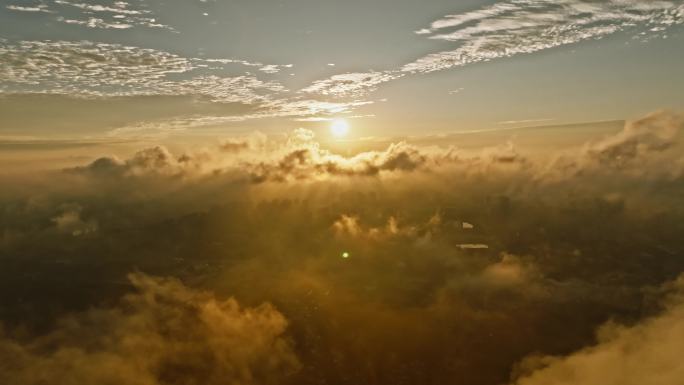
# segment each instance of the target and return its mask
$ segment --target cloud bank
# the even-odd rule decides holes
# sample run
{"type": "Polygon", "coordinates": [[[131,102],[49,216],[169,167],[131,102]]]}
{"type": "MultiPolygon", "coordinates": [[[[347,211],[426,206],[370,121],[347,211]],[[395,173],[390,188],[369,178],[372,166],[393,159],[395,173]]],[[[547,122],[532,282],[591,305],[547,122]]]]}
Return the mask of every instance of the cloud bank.
{"type": "Polygon", "coordinates": [[[547,158],[522,151],[513,142],[476,151],[399,142],[384,149],[342,156],[324,148],[309,130],[296,130],[285,138],[255,134],[230,138],[205,149],[181,154],[156,145],[124,159],[104,155],[77,168],[2,176],[0,200],[0,316],[5,329],[0,345],[0,379],[9,383],[38,383],[43,372],[60,384],[101,380],[105,374],[124,381],[129,374],[143,383],[210,383],[228,378],[240,383],[315,384],[403,383],[534,384],[616,383],[649,377],[657,359],[664,383],[678,375],[676,337],[680,330],[681,302],[677,277],[683,272],[684,174],[681,116],[658,112],[626,124],[622,131],[547,158]]]}
{"type": "Polygon", "coordinates": [[[663,313],[632,326],[624,326],[613,323],[606,324],[599,329],[598,343],[565,357],[543,356],[533,356],[526,359],[520,366],[519,370],[528,370],[538,366],[542,367],[514,381],[514,385],[552,384],[556,385],[593,384],[617,385],[646,384],[668,384],[677,383],[684,374],[684,367],[681,363],[682,348],[680,342],[684,336],[684,302],[682,296],[683,280],[681,276],[677,281],[669,285],[669,289],[675,291],[668,300],[667,308],[663,313]]]}
{"type": "Polygon", "coordinates": [[[61,319],[52,332],[27,341],[0,334],[0,378],[4,383],[22,385],[47,383],[66,384],[91,383],[121,383],[147,385],[179,383],[226,384],[275,384],[295,371],[299,364],[292,351],[289,341],[282,336],[287,324],[283,316],[270,305],[264,305],[254,308],[241,308],[234,299],[221,300],[208,293],[189,289],[176,280],[153,278],[137,273],[128,276],[136,291],[123,297],[118,306],[106,308],[96,308],[61,319]]]}

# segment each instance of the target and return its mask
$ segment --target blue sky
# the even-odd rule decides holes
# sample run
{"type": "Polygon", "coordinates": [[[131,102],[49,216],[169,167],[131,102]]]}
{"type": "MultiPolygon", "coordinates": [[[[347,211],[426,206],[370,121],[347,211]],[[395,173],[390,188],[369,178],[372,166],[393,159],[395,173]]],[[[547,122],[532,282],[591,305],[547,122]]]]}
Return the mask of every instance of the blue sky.
{"type": "Polygon", "coordinates": [[[0,110],[6,118],[0,124],[0,135],[7,137],[72,138],[125,138],[154,135],[181,136],[199,132],[228,133],[250,130],[277,132],[297,128],[324,129],[331,119],[348,118],[355,136],[417,135],[527,125],[556,124],[632,118],[660,108],[680,109],[684,103],[684,49],[684,1],[577,0],[549,1],[388,1],[240,1],[202,0],[182,1],[2,0],[0,11],[0,110]]]}

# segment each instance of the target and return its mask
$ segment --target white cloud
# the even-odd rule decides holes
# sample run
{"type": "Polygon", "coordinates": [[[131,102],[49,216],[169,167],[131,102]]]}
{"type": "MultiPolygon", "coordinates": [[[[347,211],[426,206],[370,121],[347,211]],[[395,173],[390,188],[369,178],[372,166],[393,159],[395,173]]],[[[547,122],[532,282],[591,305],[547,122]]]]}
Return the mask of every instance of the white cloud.
{"type": "Polygon", "coordinates": [[[630,385],[653,384],[679,384],[684,376],[684,367],[681,362],[683,351],[681,342],[684,338],[684,277],[680,277],[672,286],[678,291],[670,299],[667,310],[662,314],[630,327],[609,323],[603,326],[598,333],[599,342],[594,346],[588,347],[565,357],[531,356],[520,365],[519,371],[530,372],[513,382],[517,385],[630,385]]]}
{"type": "MultiPolygon", "coordinates": [[[[332,116],[336,116],[340,114],[349,112],[356,108],[374,103],[370,101],[336,102],[326,102],[310,99],[285,99],[265,101],[255,106],[254,112],[231,115],[196,115],[178,116],[170,119],[138,122],[111,130],[108,136],[123,138],[147,138],[164,136],[193,128],[215,126],[250,120],[278,117],[303,117],[294,120],[310,122],[333,120],[332,116]]],[[[365,116],[351,116],[350,118],[361,117],[365,116]]]]}
{"type": "Polygon", "coordinates": [[[317,81],[302,90],[302,92],[322,95],[339,97],[352,96],[363,96],[369,92],[374,91],[381,84],[400,78],[403,74],[391,71],[382,71],[384,72],[370,71],[372,72],[350,73],[335,75],[327,79],[317,81]]]}
{"type": "Polygon", "coordinates": [[[452,42],[460,46],[452,50],[430,54],[404,66],[401,71],[412,73],[425,73],[525,53],[529,53],[591,39],[597,39],[625,30],[639,28],[649,30],[651,34],[661,31],[666,27],[684,22],[684,5],[679,1],[659,1],[647,2],[628,0],[608,0],[587,2],[578,0],[544,0],[540,1],[526,0],[511,0],[474,11],[446,16],[433,22],[429,27],[415,32],[422,35],[428,35],[430,39],[452,42]]]}
{"type": "Polygon", "coordinates": [[[51,13],[53,12],[48,9],[47,10],[47,5],[43,4],[39,4],[34,6],[12,5],[7,5],[5,8],[10,10],[24,12],[34,12],[51,13]]]}
{"type": "Polygon", "coordinates": [[[282,65],[268,64],[270,65],[262,65],[259,69],[260,71],[265,73],[272,74],[279,73],[282,69],[287,68],[292,68],[293,66],[292,64],[282,65]]]}
{"type": "Polygon", "coordinates": [[[81,25],[86,26],[90,28],[113,29],[126,29],[134,27],[130,24],[114,22],[115,23],[109,23],[103,20],[103,19],[91,17],[86,20],[66,19],[58,16],[57,20],[64,23],[69,24],[81,25]]]}
{"type": "Polygon", "coordinates": [[[204,73],[215,70],[220,73],[226,65],[235,63],[242,64],[249,62],[228,60],[224,62],[182,57],[168,52],[114,44],[84,42],[46,41],[24,41],[13,44],[0,41],[0,92],[32,92],[55,93],[86,97],[153,95],[194,95],[206,97],[218,102],[234,102],[250,104],[270,100],[269,95],[276,94],[284,90],[283,86],[273,81],[265,82],[252,75],[224,76],[204,73]],[[182,76],[182,79],[171,79],[171,75],[182,76]],[[203,74],[195,74],[200,68],[203,74]]]}
{"type": "MultiPolygon", "coordinates": [[[[426,73],[526,53],[531,53],[560,46],[603,37],[622,31],[632,30],[642,39],[662,33],[670,26],[684,23],[684,5],[681,0],[673,1],[599,0],[589,2],[580,0],[509,0],[473,11],[449,15],[435,21],[427,28],[421,29],[415,32],[431,39],[451,42],[456,45],[455,49],[429,54],[405,65],[397,70],[361,72],[340,74],[315,82],[301,92],[337,97],[362,96],[376,89],[381,84],[398,79],[407,74],[426,73]]],[[[455,95],[460,89],[449,92],[455,95]]]]}
{"type": "Polygon", "coordinates": [[[3,364],[0,376],[5,384],[24,385],[41,383],[62,384],[91,384],[104,383],[157,385],[168,384],[168,373],[173,372],[173,380],[178,383],[227,384],[270,384],[297,371],[301,364],[286,333],[288,321],[279,311],[268,303],[253,307],[243,307],[234,298],[220,299],[211,293],[189,288],[176,279],[148,277],[140,272],[127,276],[135,291],[122,297],[119,302],[108,307],[99,307],[65,317],[57,322],[48,334],[28,340],[15,339],[0,333],[0,352],[3,364]],[[159,370],[175,366],[181,369],[175,370],[159,370]]]}
{"type": "Polygon", "coordinates": [[[190,58],[159,50],[105,43],[56,41],[30,41],[10,42],[0,38],[0,94],[41,93],[66,95],[74,97],[93,98],[143,96],[193,96],[207,102],[224,103],[238,103],[249,107],[240,114],[198,115],[183,115],[159,121],[144,121],[118,128],[115,133],[145,131],[166,132],[187,128],[269,117],[296,117],[327,116],[349,112],[354,108],[373,103],[365,100],[354,100],[341,102],[323,101],[315,98],[292,94],[277,80],[261,80],[255,73],[239,71],[239,66],[254,67],[263,72],[271,74],[294,65],[268,64],[235,59],[205,58],[190,58]]]}
{"type": "Polygon", "coordinates": [[[124,1],[112,1],[108,4],[94,3],[87,1],[82,2],[70,0],[45,0],[36,5],[9,5],[5,8],[16,11],[52,13],[57,15],[55,21],[68,24],[79,25],[90,28],[111,29],[127,29],[135,27],[158,28],[176,32],[171,26],[159,22],[152,12],[146,6],[144,2],[134,4],[124,1]]]}
{"type": "Polygon", "coordinates": [[[116,2],[114,7],[105,6],[98,4],[78,3],[65,0],[55,0],[56,4],[68,5],[74,7],[88,11],[95,12],[105,12],[128,15],[139,15],[145,13],[151,13],[147,10],[126,9],[131,4],[121,1],[116,2]]]}
{"type": "Polygon", "coordinates": [[[528,124],[531,123],[538,123],[554,121],[556,119],[550,118],[538,118],[536,119],[532,119],[514,120],[510,120],[497,122],[497,124],[504,125],[528,124]]]}

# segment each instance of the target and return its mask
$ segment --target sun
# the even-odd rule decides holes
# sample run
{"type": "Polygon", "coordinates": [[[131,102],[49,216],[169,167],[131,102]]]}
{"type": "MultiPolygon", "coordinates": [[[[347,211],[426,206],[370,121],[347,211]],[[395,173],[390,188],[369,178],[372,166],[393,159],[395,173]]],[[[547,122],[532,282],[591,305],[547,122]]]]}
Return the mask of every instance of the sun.
{"type": "Polygon", "coordinates": [[[338,138],[340,138],[344,137],[348,134],[349,130],[349,125],[347,121],[343,119],[337,119],[332,122],[332,123],[330,127],[330,131],[332,135],[338,138]]]}

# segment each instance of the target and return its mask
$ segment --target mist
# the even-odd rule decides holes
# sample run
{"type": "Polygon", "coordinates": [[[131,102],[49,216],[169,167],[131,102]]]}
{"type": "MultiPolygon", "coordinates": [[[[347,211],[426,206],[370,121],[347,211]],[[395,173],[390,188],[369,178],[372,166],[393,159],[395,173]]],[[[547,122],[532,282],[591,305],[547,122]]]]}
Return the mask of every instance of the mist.
{"type": "Polygon", "coordinates": [[[681,275],[684,270],[684,201],[683,120],[677,113],[662,111],[625,123],[623,130],[540,157],[511,141],[476,149],[407,141],[345,156],[321,146],[313,132],[299,128],[282,138],[254,132],[227,139],[217,145],[176,153],[160,145],[144,148],[125,159],[105,154],[74,167],[2,176],[0,196],[0,382],[16,385],[104,383],[119,384],[460,384],[485,385],[674,383],[681,375],[679,340],[683,329],[681,275]],[[627,360],[629,371],[618,369],[627,360]]]}

